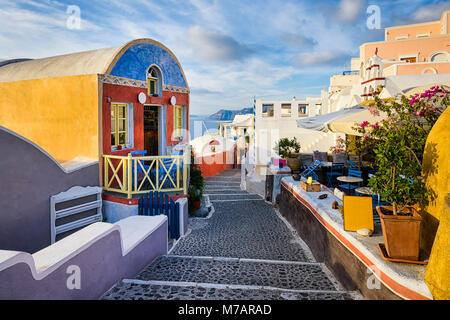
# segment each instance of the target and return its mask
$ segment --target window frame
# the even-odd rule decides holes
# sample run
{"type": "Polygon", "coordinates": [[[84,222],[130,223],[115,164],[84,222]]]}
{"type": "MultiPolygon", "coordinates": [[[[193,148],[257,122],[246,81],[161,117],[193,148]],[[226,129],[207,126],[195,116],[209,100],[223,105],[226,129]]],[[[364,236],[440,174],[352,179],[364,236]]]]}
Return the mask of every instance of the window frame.
{"type": "Polygon", "coordinates": [[[281,112],[281,117],[292,117],[292,103],[282,103],[280,108],[281,112]],[[288,110],[288,113],[283,113],[283,110],[288,110]],[[286,107],[289,106],[288,108],[286,107]]]}
{"type": "Polygon", "coordinates": [[[262,117],[273,118],[274,116],[274,108],[275,108],[274,104],[269,103],[267,104],[262,104],[261,110],[262,112],[262,117]],[[267,112],[264,112],[264,108],[267,107],[267,112]],[[272,111],[270,115],[270,110],[272,111]]]}
{"type": "Polygon", "coordinates": [[[298,115],[300,116],[304,116],[307,115],[307,110],[308,104],[298,104],[297,107],[298,111],[298,115]],[[304,110],[304,113],[300,113],[300,109],[304,110]]]}
{"type": "Polygon", "coordinates": [[[162,95],[162,89],[163,77],[161,69],[156,65],[154,64],[149,67],[147,71],[148,96],[153,97],[161,97],[162,95]],[[152,88],[154,89],[152,92],[152,88]]]}
{"type": "Polygon", "coordinates": [[[129,103],[117,102],[112,102],[110,108],[110,117],[111,124],[110,131],[111,141],[110,139],[111,147],[111,151],[117,151],[119,146],[123,149],[133,148],[133,127],[134,129],[133,120],[133,104],[129,103]],[[124,130],[120,130],[119,121],[125,121],[125,126],[124,130]],[[120,144],[120,134],[125,133],[125,139],[124,143],[120,144]],[[119,108],[124,108],[124,115],[122,118],[118,112],[119,108]],[[114,120],[114,131],[112,124],[114,120]],[[113,140],[113,135],[114,137],[114,143],[113,140]],[[114,119],[112,118],[114,114],[114,119]]]}
{"type": "Polygon", "coordinates": [[[174,105],[176,106],[173,106],[173,134],[172,138],[175,139],[183,139],[184,118],[183,106],[178,105],[174,105]]]}

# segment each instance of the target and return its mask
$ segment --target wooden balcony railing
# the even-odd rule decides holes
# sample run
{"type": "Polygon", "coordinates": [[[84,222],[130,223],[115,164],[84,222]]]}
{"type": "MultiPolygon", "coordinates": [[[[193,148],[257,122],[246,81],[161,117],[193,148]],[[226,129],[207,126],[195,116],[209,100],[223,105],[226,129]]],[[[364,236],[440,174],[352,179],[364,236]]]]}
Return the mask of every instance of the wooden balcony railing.
{"type": "Polygon", "coordinates": [[[182,191],[186,196],[187,192],[188,162],[187,154],[176,156],[133,156],[130,154],[127,156],[120,156],[104,155],[104,182],[103,189],[106,191],[116,192],[126,194],[130,200],[135,195],[144,194],[153,191],[169,192],[182,191]]]}

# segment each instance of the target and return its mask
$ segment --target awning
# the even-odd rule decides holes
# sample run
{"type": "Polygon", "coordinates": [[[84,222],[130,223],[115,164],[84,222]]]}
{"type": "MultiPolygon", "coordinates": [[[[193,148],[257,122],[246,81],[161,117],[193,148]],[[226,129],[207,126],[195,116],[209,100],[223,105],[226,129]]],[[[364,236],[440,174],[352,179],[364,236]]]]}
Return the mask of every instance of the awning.
{"type": "Polygon", "coordinates": [[[424,86],[421,86],[410,89],[404,90],[404,95],[408,97],[412,96],[416,94],[420,94],[425,92],[425,91],[430,89],[431,87],[436,86],[442,87],[446,90],[450,90],[450,82],[445,82],[441,83],[437,83],[424,86]]]}
{"type": "Polygon", "coordinates": [[[387,118],[387,114],[381,111],[379,116],[375,116],[366,109],[359,112],[339,118],[333,121],[329,125],[329,130],[333,132],[339,132],[351,135],[356,135],[363,136],[352,128],[364,122],[364,121],[368,121],[370,124],[374,124],[383,120],[387,118]]]}
{"type": "Polygon", "coordinates": [[[380,116],[375,116],[369,112],[368,108],[359,105],[349,108],[343,109],[339,111],[319,116],[297,120],[297,126],[301,128],[326,132],[330,132],[343,133],[353,135],[362,135],[352,128],[365,121],[367,121],[372,124],[379,122],[387,117],[385,113],[380,113],[380,116]]]}
{"type": "Polygon", "coordinates": [[[300,128],[325,132],[331,131],[329,125],[332,121],[360,112],[368,108],[358,105],[350,108],[345,108],[338,111],[318,116],[313,117],[309,117],[297,120],[297,126],[300,128]]]}

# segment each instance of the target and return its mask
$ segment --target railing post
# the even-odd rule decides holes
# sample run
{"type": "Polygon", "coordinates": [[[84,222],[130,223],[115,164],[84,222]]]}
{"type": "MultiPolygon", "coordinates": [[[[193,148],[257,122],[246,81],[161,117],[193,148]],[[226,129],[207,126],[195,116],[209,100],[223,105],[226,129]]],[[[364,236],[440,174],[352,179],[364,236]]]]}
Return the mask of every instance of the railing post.
{"type": "Polygon", "coordinates": [[[180,160],[182,160],[182,158],[181,157],[177,157],[176,160],[177,164],[176,162],[176,179],[177,183],[176,188],[179,189],[180,189],[180,160]]]}
{"type": "Polygon", "coordinates": [[[104,162],[104,183],[103,187],[106,188],[108,188],[109,176],[109,166],[107,161],[107,157],[104,155],[103,154],[104,162]]]}
{"type": "Polygon", "coordinates": [[[155,180],[156,186],[156,191],[159,191],[160,188],[159,183],[159,157],[157,157],[155,158],[156,164],[156,182],[155,180]]]}
{"type": "MultiPolygon", "coordinates": [[[[128,199],[131,199],[132,197],[132,157],[131,153],[128,154],[127,163],[127,172],[126,179],[127,191],[128,199]]],[[[124,184],[125,186],[125,182],[124,180],[124,184]]]]}
{"type": "Polygon", "coordinates": [[[187,175],[188,156],[188,152],[185,151],[183,155],[184,156],[183,167],[183,185],[184,195],[187,195],[187,191],[188,185],[187,177],[188,173],[187,175]]]}

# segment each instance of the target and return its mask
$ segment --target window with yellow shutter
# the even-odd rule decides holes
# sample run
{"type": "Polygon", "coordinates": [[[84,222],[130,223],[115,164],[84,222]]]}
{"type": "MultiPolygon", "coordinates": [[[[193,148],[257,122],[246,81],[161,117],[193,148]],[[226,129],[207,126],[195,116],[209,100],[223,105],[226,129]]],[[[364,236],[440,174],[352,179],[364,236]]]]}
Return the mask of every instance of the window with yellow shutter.
{"type": "Polygon", "coordinates": [[[183,120],[183,108],[180,106],[174,106],[174,123],[173,121],[174,127],[174,132],[173,136],[176,138],[182,138],[183,120]]]}
{"type": "Polygon", "coordinates": [[[128,139],[128,104],[111,104],[111,145],[113,149],[119,146],[126,146],[128,139]]]}
{"type": "Polygon", "coordinates": [[[162,82],[161,80],[162,78],[160,69],[155,66],[154,66],[149,69],[147,74],[148,88],[148,94],[149,96],[154,97],[161,96],[162,94],[161,88],[162,82]]]}

